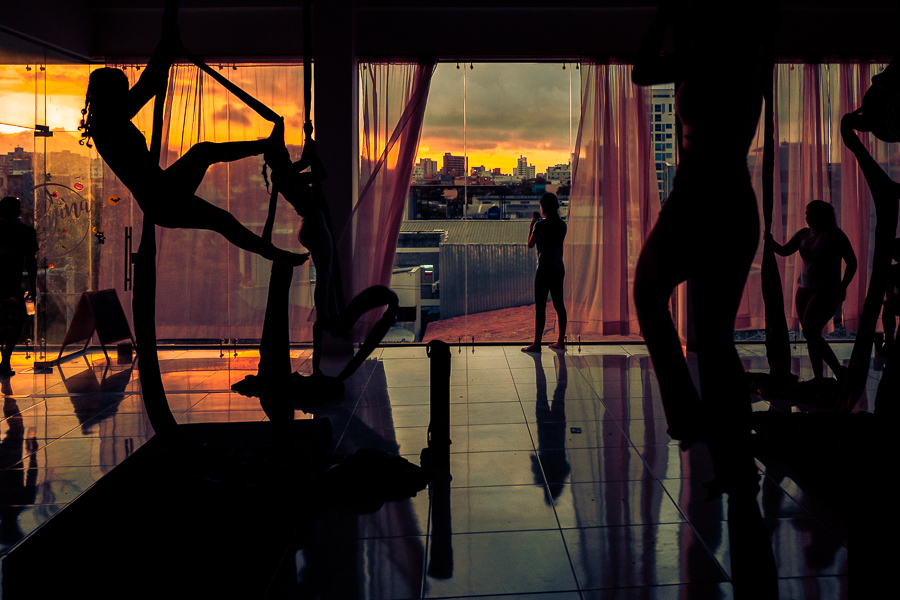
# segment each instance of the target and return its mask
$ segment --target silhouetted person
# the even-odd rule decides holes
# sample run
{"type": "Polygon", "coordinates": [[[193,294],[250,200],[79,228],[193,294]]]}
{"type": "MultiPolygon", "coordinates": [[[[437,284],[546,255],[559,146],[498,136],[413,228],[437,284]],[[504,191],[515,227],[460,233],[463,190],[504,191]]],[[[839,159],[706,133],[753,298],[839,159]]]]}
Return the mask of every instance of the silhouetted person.
{"type": "Polygon", "coordinates": [[[896,238],[894,242],[893,255],[894,262],[891,266],[890,277],[882,307],[882,323],[884,334],[883,346],[878,350],[887,355],[891,354],[894,348],[897,318],[900,314],[900,238],[896,238]]]}
{"type": "Polygon", "coordinates": [[[5,434],[0,442],[0,545],[12,546],[25,536],[18,523],[19,515],[35,502],[36,497],[37,465],[36,457],[37,441],[33,431],[26,437],[23,417],[14,397],[4,397],[5,434]],[[22,460],[25,454],[29,455],[27,461],[22,460]]]}
{"type": "Polygon", "coordinates": [[[81,126],[83,142],[89,146],[92,139],[101,157],[132,194],[143,212],[145,218],[162,227],[211,230],[219,233],[236,246],[270,259],[281,258],[295,265],[301,264],[309,257],[281,250],[247,229],[230,213],[194,195],[209,167],[215,163],[233,161],[262,153],[283,137],[283,121],[276,123],[273,132],[274,142],[263,140],[221,143],[200,142],[164,171],[159,167],[157,158],[149,152],[144,136],[131,120],[166,82],[170,65],[182,49],[180,41],[174,31],[164,36],[136,84],[129,89],[127,77],[121,70],[113,68],[96,69],[90,76],[81,126]]]}
{"type": "Polygon", "coordinates": [[[21,206],[19,199],[14,197],[5,197],[0,202],[0,330],[1,334],[0,338],[2,358],[0,362],[0,376],[11,376],[15,374],[10,363],[12,353],[18,340],[27,317],[25,298],[26,293],[33,300],[36,296],[36,280],[37,270],[36,255],[38,246],[35,229],[20,222],[21,206]],[[27,291],[22,288],[23,270],[27,272],[28,280],[27,291]]]}
{"type": "Polygon", "coordinates": [[[558,200],[555,194],[545,193],[540,200],[540,213],[534,211],[527,243],[529,248],[537,247],[538,259],[534,285],[535,291],[535,335],[533,344],[521,349],[525,352],[540,352],[544,327],[546,320],[546,306],[549,291],[558,320],[558,332],[557,341],[549,346],[553,350],[564,351],[567,322],[567,314],[563,297],[563,285],[565,273],[563,258],[563,245],[567,230],[567,224],[560,218],[558,200]]]}
{"type": "Polygon", "coordinates": [[[756,133],[766,84],[771,86],[772,69],[762,56],[773,16],[767,3],[738,5],[701,1],[661,4],[640,47],[640,53],[631,77],[638,86],[675,82],[675,110],[682,127],[681,150],[673,189],[642,249],[635,272],[634,299],[640,325],[657,377],[670,435],[685,447],[697,439],[707,439],[715,472],[714,493],[727,493],[730,542],[736,597],[777,597],[777,579],[771,545],[756,502],[760,479],[751,448],[751,403],[739,357],[734,344],[734,324],[746,280],[758,246],[760,225],[757,203],[747,166],[747,153],[756,133]],[[689,278],[700,390],[694,386],[668,304],[675,286],[689,278]],[[666,31],[671,25],[678,49],[671,54],[661,55],[666,31]]]}
{"type": "Polygon", "coordinates": [[[282,141],[281,145],[266,152],[265,156],[266,164],[272,168],[272,181],[274,188],[290,203],[301,218],[301,223],[298,233],[298,240],[309,252],[316,270],[316,283],[314,295],[316,314],[315,328],[327,331],[338,337],[349,339],[349,332],[341,322],[340,311],[335,284],[334,240],[326,219],[327,206],[320,184],[327,177],[324,168],[315,151],[315,141],[308,135],[312,131],[308,129],[302,157],[292,164],[289,154],[282,141]]]}
{"type": "Polygon", "coordinates": [[[537,456],[531,455],[532,469],[537,486],[546,484],[550,496],[544,498],[549,506],[558,498],[565,486],[565,481],[571,470],[566,454],[566,437],[568,432],[565,409],[565,398],[567,387],[567,366],[565,357],[560,357],[558,365],[557,380],[551,403],[547,393],[547,381],[540,353],[532,357],[535,363],[536,387],[535,415],[537,428],[537,456]]]}
{"type": "Polygon", "coordinates": [[[806,206],[806,220],[809,226],[800,230],[783,246],[775,242],[771,234],[767,234],[766,241],[779,256],[789,256],[799,251],[802,263],[795,300],[796,309],[805,338],[814,378],[819,379],[823,377],[823,359],[838,380],[843,380],[847,370],[839,361],[822,335],[822,331],[846,297],[846,291],[857,270],[857,260],[850,241],[838,226],[833,206],[821,200],[814,200],[806,206]],[[847,264],[841,277],[841,260],[847,264]]]}

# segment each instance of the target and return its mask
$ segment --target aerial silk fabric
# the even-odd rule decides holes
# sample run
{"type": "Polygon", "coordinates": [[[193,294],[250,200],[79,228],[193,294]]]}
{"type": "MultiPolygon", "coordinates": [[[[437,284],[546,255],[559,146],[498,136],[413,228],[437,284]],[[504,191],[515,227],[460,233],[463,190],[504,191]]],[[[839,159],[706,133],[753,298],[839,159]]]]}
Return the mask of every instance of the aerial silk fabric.
{"type": "Polygon", "coordinates": [[[650,88],[632,85],[630,65],[593,64],[581,62],[582,104],[574,158],[572,184],[569,197],[568,232],[563,250],[566,267],[565,290],[570,340],[580,335],[585,340],[614,335],[631,335],[639,333],[632,292],[635,268],[640,250],[656,219],[660,208],[651,144],[649,101],[650,88]]]}
{"type": "MultiPolygon", "coordinates": [[[[271,261],[234,247],[219,234],[208,231],[157,228],[157,335],[159,339],[218,341],[223,340],[259,340],[265,311],[271,261]]],[[[165,169],[197,143],[243,141],[268,137],[273,127],[194,65],[176,64],[170,71],[164,123],[161,165],[165,169]]],[[[262,175],[263,157],[255,156],[210,167],[196,195],[232,213],[247,228],[260,235],[267,215],[268,195],[262,175]]],[[[227,65],[220,72],[285,118],[288,146],[294,160],[299,158],[303,121],[303,66],[295,65],[227,65]]],[[[131,297],[123,280],[127,271],[125,227],[133,227],[133,251],[137,251],[141,233],[142,213],[128,192],[108,169],[104,169],[102,198],[117,197],[121,201],[103,206],[101,227],[108,239],[100,260],[100,287],[117,289],[124,305],[131,297]]],[[[311,341],[311,324],[307,319],[312,307],[309,263],[295,269],[290,298],[291,342],[311,341]]],[[[280,202],[273,238],[275,246],[297,252],[304,251],[297,240],[299,218],[287,203],[280,202]]],[[[134,120],[149,139],[152,115],[152,102],[134,120]]],[[[141,71],[129,66],[125,71],[133,85],[141,71]]]]}
{"type": "Polygon", "coordinates": [[[339,233],[342,249],[347,243],[351,244],[352,296],[373,285],[389,286],[400,227],[406,206],[431,80],[436,64],[363,62],[359,66],[361,115],[360,122],[359,195],[354,205],[348,232],[339,233]]]}

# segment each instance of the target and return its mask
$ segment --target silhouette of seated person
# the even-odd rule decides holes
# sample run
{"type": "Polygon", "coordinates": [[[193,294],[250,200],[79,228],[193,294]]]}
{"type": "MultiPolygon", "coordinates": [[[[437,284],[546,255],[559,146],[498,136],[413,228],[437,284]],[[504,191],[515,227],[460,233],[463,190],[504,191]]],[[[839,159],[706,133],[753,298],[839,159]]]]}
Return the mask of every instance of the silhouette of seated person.
{"type": "Polygon", "coordinates": [[[157,158],[151,155],[144,136],[131,120],[167,81],[169,67],[183,49],[176,31],[167,31],[137,82],[130,88],[124,71],[108,67],[95,70],[90,76],[81,126],[83,143],[91,147],[91,140],[108,166],[131,192],[147,219],[156,225],[167,228],[212,230],[222,235],[235,246],[272,260],[279,258],[296,265],[302,264],[309,255],[291,253],[278,248],[246,228],[230,213],[194,195],[210,165],[220,162],[229,162],[260,154],[283,137],[283,121],[275,123],[272,139],[277,141],[260,140],[220,143],[202,142],[195,145],[179,159],[164,170],[159,167],[157,158]]]}
{"type": "Polygon", "coordinates": [[[894,262],[891,266],[890,277],[882,307],[882,322],[884,334],[884,341],[880,352],[885,355],[890,355],[894,349],[897,319],[900,314],[900,238],[895,238],[893,249],[893,258],[894,262]]]}
{"type": "Polygon", "coordinates": [[[14,197],[5,197],[0,202],[0,335],[0,377],[9,377],[15,374],[11,367],[11,356],[22,332],[23,326],[27,318],[25,299],[26,295],[32,299],[36,297],[36,284],[37,266],[35,254],[39,251],[35,229],[19,221],[21,206],[19,199],[14,197]],[[28,275],[28,289],[23,291],[22,284],[23,267],[28,275]]]}
{"type": "Polygon", "coordinates": [[[848,369],[841,364],[823,336],[822,331],[846,297],[846,292],[857,270],[857,260],[850,241],[838,226],[833,206],[821,200],[814,200],[806,206],[806,220],[809,226],[801,229],[784,245],[777,244],[771,234],[766,235],[766,244],[778,255],[787,257],[799,251],[802,263],[795,300],[796,309],[807,344],[814,379],[823,380],[823,359],[839,381],[843,381],[848,369]],[[847,264],[841,277],[841,261],[847,264]]]}
{"type": "Polygon", "coordinates": [[[326,177],[326,172],[315,150],[315,142],[311,137],[311,125],[307,123],[304,149],[300,159],[293,163],[282,139],[267,150],[264,156],[266,163],[272,170],[273,189],[289,202],[301,219],[297,240],[309,251],[315,270],[316,282],[314,294],[314,302],[316,314],[315,328],[328,331],[338,337],[349,339],[349,332],[342,323],[335,285],[335,273],[334,240],[326,218],[326,200],[322,192],[321,183],[326,177]]]}

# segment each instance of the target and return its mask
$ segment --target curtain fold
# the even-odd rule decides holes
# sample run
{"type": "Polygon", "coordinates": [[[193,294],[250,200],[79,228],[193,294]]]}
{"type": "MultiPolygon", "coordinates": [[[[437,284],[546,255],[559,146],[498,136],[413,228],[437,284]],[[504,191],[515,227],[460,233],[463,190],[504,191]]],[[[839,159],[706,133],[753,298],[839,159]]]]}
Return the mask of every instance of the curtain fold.
{"type": "Polygon", "coordinates": [[[581,63],[582,107],[574,157],[572,183],[569,202],[568,229],[564,252],[567,266],[565,292],[569,318],[569,333],[590,339],[602,336],[635,334],[639,332],[632,294],[634,271],[640,250],[656,219],[660,207],[651,148],[649,101],[650,88],[636,86],[631,83],[631,66],[581,63]]]}
{"type": "Polygon", "coordinates": [[[406,205],[431,80],[436,62],[426,64],[365,62],[360,64],[359,73],[361,89],[359,196],[353,208],[349,230],[339,235],[342,249],[350,245],[352,285],[347,301],[363,290],[374,285],[390,286],[393,262],[401,224],[406,205]]]}

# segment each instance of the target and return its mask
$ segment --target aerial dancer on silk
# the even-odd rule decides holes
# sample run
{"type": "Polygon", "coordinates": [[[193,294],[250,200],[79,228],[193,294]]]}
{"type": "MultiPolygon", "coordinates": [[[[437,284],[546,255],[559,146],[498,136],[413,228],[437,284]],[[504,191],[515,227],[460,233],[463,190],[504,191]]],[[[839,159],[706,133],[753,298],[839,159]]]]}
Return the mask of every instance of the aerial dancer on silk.
{"type": "Polygon", "coordinates": [[[90,76],[81,126],[83,142],[89,146],[93,140],[101,157],[132,194],[147,219],[157,225],[168,228],[213,230],[236,246],[271,260],[282,259],[296,266],[308,260],[308,254],[295,254],[278,248],[246,228],[230,213],[194,195],[209,166],[218,162],[228,162],[263,153],[283,138],[283,121],[276,121],[271,139],[264,140],[218,143],[202,142],[195,145],[165,170],[159,167],[158,161],[149,151],[144,137],[131,120],[165,83],[170,65],[178,55],[186,55],[176,32],[168,29],[136,84],[130,88],[125,73],[115,68],[98,68],[90,76]]]}

